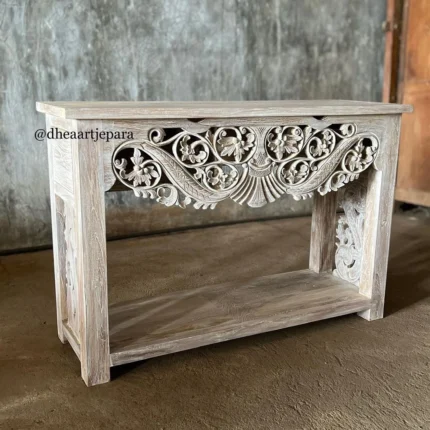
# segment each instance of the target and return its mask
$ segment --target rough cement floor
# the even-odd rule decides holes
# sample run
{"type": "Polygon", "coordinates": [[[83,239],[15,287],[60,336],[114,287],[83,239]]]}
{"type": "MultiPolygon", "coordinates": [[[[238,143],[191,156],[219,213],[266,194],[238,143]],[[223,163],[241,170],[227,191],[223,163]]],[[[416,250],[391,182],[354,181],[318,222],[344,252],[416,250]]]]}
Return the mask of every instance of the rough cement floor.
{"type": "MultiPolygon", "coordinates": [[[[353,315],[233,341],[124,366],[112,370],[112,382],[87,389],[80,377],[79,363],[70,346],[61,344],[56,333],[52,253],[47,251],[1,257],[0,264],[0,429],[27,429],[184,429],[430,429],[430,221],[396,216],[394,222],[387,289],[386,318],[371,323],[353,315]]],[[[299,218],[196,230],[174,234],[110,242],[108,247],[111,302],[226,280],[232,277],[245,278],[307,267],[310,218],[299,218]]]]}

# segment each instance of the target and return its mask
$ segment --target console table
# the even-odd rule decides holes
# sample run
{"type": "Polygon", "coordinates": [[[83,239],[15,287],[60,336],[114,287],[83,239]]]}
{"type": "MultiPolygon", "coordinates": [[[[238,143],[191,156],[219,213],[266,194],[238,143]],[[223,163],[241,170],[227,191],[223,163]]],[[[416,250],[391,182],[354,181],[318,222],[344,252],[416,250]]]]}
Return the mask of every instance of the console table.
{"type": "Polygon", "coordinates": [[[46,114],[47,128],[70,132],[67,138],[48,139],[48,145],[58,331],[61,342],[69,342],[81,362],[82,377],[88,386],[107,382],[110,378],[110,367],[231,339],[356,312],[367,320],[382,318],[383,310],[401,113],[412,111],[411,106],[365,102],[332,100],[327,101],[219,102],[37,102],[37,110],[46,114]],[[259,208],[289,193],[296,199],[314,198],[309,269],[257,278],[245,283],[231,282],[108,306],[104,193],[111,190],[132,190],[137,198],[151,199],[167,206],[177,205],[183,208],[212,209],[223,200],[231,199],[240,204],[259,208]],[[115,137],[107,140],[100,131],[109,132],[115,137]],[[99,132],[98,138],[88,135],[91,130],[99,132]],[[337,208],[342,208],[344,214],[337,216],[337,208]]]}

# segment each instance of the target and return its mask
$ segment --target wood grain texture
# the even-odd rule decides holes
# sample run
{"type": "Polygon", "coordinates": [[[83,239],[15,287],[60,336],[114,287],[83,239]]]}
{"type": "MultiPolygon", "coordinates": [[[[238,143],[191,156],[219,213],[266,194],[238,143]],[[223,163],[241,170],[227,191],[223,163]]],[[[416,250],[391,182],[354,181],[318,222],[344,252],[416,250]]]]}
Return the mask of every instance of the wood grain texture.
{"type": "Polygon", "coordinates": [[[81,352],[79,339],[76,336],[74,332],[70,327],[67,322],[63,322],[63,330],[65,337],[71,346],[76,355],[79,359],[80,361],[81,357],[81,352]]]}
{"type": "MultiPolygon", "coordinates": [[[[73,337],[73,342],[79,345],[80,339],[80,333],[81,311],[79,305],[79,289],[77,269],[77,237],[75,199],[75,187],[73,181],[74,164],[72,157],[72,145],[71,141],[55,139],[47,139],[48,145],[48,152],[50,159],[50,166],[51,202],[53,222],[53,233],[55,278],[57,310],[57,325],[60,339],[64,342],[73,337]]],[[[76,124],[71,121],[47,116],[47,129],[54,127],[60,127],[64,130],[71,130],[76,124]]]]}
{"type": "Polygon", "coordinates": [[[317,273],[330,271],[334,268],[335,245],[336,225],[337,193],[332,192],[322,196],[316,192],[314,196],[314,202],[312,216],[311,234],[310,253],[309,268],[317,273]]]}
{"type": "MultiPolygon", "coordinates": [[[[65,201],[71,202],[73,205],[74,187],[73,175],[72,146],[69,139],[51,139],[54,142],[52,151],[54,160],[52,173],[54,182],[54,192],[65,201]]],[[[47,133],[52,130],[57,130],[61,133],[68,132],[75,130],[77,125],[75,120],[70,120],[47,115],[47,125],[46,129],[47,133]]],[[[54,137],[57,134],[52,133],[54,137]]]]}
{"type": "Polygon", "coordinates": [[[317,116],[332,115],[359,115],[382,114],[392,114],[412,111],[411,106],[398,104],[341,100],[286,100],[284,101],[238,101],[224,102],[220,101],[190,102],[37,102],[36,107],[39,112],[64,118],[83,119],[101,119],[176,118],[183,118],[246,117],[294,116],[307,115],[317,116]]]}
{"type": "Polygon", "coordinates": [[[430,50],[429,41],[430,9],[428,0],[415,0],[413,1],[405,1],[403,41],[401,54],[402,60],[400,66],[400,81],[398,99],[414,105],[414,114],[403,117],[400,144],[396,199],[415,204],[429,206],[430,196],[430,172],[428,168],[428,161],[430,157],[430,123],[428,119],[430,115],[430,50]]]}
{"type": "Polygon", "coordinates": [[[399,201],[406,202],[412,204],[426,206],[430,207],[430,192],[413,189],[404,189],[397,187],[395,191],[395,199],[399,201]]]}
{"type": "MultiPolygon", "coordinates": [[[[49,175],[51,214],[54,260],[55,284],[57,325],[58,335],[62,343],[66,343],[66,338],[63,331],[63,322],[67,317],[67,285],[66,274],[66,246],[64,234],[65,229],[64,218],[64,202],[60,197],[56,196],[55,189],[55,180],[54,176],[55,168],[55,161],[54,157],[55,145],[55,141],[47,139],[49,171],[49,175]]],[[[48,130],[51,125],[51,117],[46,115],[46,126],[48,130]]]]}
{"type": "Polygon", "coordinates": [[[81,339],[81,323],[82,311],[79,302],[80,291],[81,287],[79,283],[78,268],[78,256],[79,252],[78,245],[78,234],[77,225],[78,207],[75,202],[65,201],[64,203],[63,224],[64,228],[63,232],[65,248],[65,276],[67,312],[65,321],[70,329],[78,340],[81,339]]]}
{"type": "Polygon", "coordinates": [[[384,148],[378,159],[377,169],[369,169],[368,179],[363,239],[363,252],[359,287],[360,293],[370,297],[372,301],[372,305],[370,309],[360,314],[364,319],[371,320],[382,318],[384,305],[387,270],[395,185],[400,129],[400,116],[392,116],[385,119],[385,132],[381,139],[381,144],[384,148]]]}
{"type": "Polygon", "coordinates": [[[55,192],[64,199],[69,199],[73,194],[73,183],[72,172],[70,168],[71,164],[71,147],[70,142],[66,140],[56,139],[53,148],[53,156],[55,160],[53,173],[55,185],[55,192]]]}
{"type": "Polygon", "coordinates": [[[395,103],[397,100],[398,80],[400,57],[400,51],[402,28],[402,20],[404,0],[387,0],[387,7],[386,20],[384,24],[386,33],[385,40],[384,70],[383,89],[383,101],[387,103],[395,103]]]}
{"type": "MultiPolygon", "coordinates": [[[[399,158],[399,169],[397,177],[397,188],[405,191],[397,197],[403,197],[406,190],[412,197],[405,196],[403,201],[411,201],[412,198],[415,204],[427,205],[430,198],[430,171],[428,167],[428,161],[430,158],[430,124],[429,120],[430,114],[430,71],[428,76],[420,80],[416,80],[405,83],[404,90],[404,99],[414,103],[414,113],[411,115],[405,115],[402,120],[401,140],[399,158]],[[420,196],[420,201],[415,198],[420,196]]],[[[427,55],[430,61],[430,47],[427,55]]]]}
{"type": "MultiPolygon", "coordinates": [[[[80,345],[82,377],[88,386],[108,382],[110,378],[109,363],[108,308],[107,287],[106,241],[104,191],[103,150],[103,141],[78,140],[72,142],[73,152],[73,170],[75,185],[75,227],[77,235],[77,280],[79,291],[80,323],[80,345]]],[[[83,131],[93,128],[98,124],[81,121],[78,125],[77,131],[83,131]]]]}
{"type": "Polygon", "coordinates": [[[358,293],[358,288],[329,274],[316,274],[310,269],[256,278],[246,283],[234,282],[167,294],[162,296],[122,303],[110,307],[110,333],[111,365],[117,365],[246,336],[356,312],[367,308],[370,304],[370,299],[358,293]]]}

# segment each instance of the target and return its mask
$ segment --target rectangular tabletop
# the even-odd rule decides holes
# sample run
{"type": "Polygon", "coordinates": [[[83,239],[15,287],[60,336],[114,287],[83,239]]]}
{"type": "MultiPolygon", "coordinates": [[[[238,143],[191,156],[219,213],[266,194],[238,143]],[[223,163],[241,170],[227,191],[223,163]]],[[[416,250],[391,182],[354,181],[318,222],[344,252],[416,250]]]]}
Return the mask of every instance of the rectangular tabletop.
{"type": "Polygon", "coordinates": [[[294,117],[299,116],[355,115],[399,114],[412,111],[412,106],[399,104],[341,100],[286,100],[282,101],[211,101],[189,102],[73,102],[37,102],[36,107],[39,112],[67,119],[119,119],[208,118],[255,117],[286,116],[294,117]]]}

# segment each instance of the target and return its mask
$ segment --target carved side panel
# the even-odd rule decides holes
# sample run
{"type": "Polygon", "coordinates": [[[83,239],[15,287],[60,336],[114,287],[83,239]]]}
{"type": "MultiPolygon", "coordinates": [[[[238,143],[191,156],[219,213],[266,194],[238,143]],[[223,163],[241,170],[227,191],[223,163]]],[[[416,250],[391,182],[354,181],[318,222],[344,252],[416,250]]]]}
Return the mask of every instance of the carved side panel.
{"type": "Polygon", "coordinates": [[[336,233],[337,241],[336,246],[334,275],[339,277],[358,286],[360,279],[362,255],[363,251],[363,238],[365,218],[367,183],[367,174],[359,180],[350,184],[345,188],[343,195],[340,200],[340,205],[345,213],[339,217],[336,233]]]}
{"type": "Polygon", "coordinates": [[[323,195],[331,191],[336,191],[350,181],[354,180],[374,162],[379,148],[379,138],[371,132],[358,133],[355,124],[324,124],[321,128],[308,125],[262,125],[213,127],[208,125],[205,132],[196,132],[181,128],[154,128],[149,130],[147,138],[126,142],[118,146],[113,154],[112,166],[117,179],[124,185],[134,191],[136,196],[154,199],[168,206],[175,205],[184,207],[192,203],[195,208],[214,208],[217,203],[228,198],[251,207],[259,207],[275,200],[285,193],[291,194],[296,199],[304,199],[317,192],[323,195]]]}

